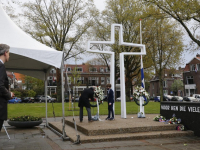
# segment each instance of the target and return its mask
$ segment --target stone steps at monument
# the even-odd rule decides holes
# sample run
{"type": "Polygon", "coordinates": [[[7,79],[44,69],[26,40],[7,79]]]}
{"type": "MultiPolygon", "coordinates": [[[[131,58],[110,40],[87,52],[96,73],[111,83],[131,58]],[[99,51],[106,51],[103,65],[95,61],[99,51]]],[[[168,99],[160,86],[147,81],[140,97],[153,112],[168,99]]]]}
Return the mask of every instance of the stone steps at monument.
{"type": "MultiPolygon", "coordinates": [[[[80,134],[80,139],[81,143],[100,142],[110,141],[114,141],[133,140],[149,139],[156,138],[168,138],[172,137],[189,136],[194,136],[194,135],[193,131],[178,131],[174,129],[175,130],[157,131],[152,131],[128,133],[118,134],[100,135],[96,136],[97,135],[92,135],[88,136],[81,132],[78,132],[79,136],[80,134]]],[[[66,124],[65,129],[67,135],[70,139],[70,141],[75,142],[77,139],[77,134],[75,128],[74,130],[74,126],[72,127],[67,125],[66,124]]],[[[50,125],[50,126],[59,132],[62,133],[62,123],[60,122],[53,122],[48,124],[50,125]]]]}
{"type": "MultiPolygon", "coordinates": [[[[104,129],[106,128],[99,129],[98,126],[95,130],[95,128],[92,128],[88,129],[87,126],[80,126],[83,124],[77,124],[77,130],[82,133],[89,136],[94,136],[116,134],[133,133],[145,132],[156,131],[162,131],[175,130],[177,125],[178,124],[165,125],[164,123],[160,123],[160,125],[158,126],[148,126],[148,125],[132,127],[124,127],[108,128],[104,129]]],[[[74,128],[74,123],[70,120],[65,120],[65,123],[73,128],[74,128]]],[[[115,123],[114,121],[113,123],[115,123]]],[[[117,124],[116,125],[117,127],[117,124]]]]}

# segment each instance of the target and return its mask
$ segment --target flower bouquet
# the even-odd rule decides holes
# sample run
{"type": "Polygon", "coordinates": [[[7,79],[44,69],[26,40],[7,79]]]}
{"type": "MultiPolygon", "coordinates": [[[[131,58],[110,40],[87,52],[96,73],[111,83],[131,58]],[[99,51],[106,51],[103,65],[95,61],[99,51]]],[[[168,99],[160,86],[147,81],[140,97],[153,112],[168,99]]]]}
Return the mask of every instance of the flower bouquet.
{"type": "Polygon", "coordinates": [[[101,90],[101,86],[97,86],[99,87],[96,87],[95,92],[94,90],[95,95],[98,99],[99,104],[103,103],[104,95],[104,93],[102,89],[101,90]]]}
{"type": "Polygon", "coordinates": [[[173,118],[171,118],[165,122],[168,122],[168,124],[180,124],[181,123],[181,119],[179,118],[178,120],[177,118],[174,113],[172,117],[173,118]]]}
{"type": "Polygon", "coordinates": [[[22,116],[14,117],[8,120],[13,121],[39,121],[43,119],[39,117],[36,117],[28,115],[26,115],[22,116]]]}
{"type": "Polygon", "coordinates": [[[181,131],[185,131],[186,129],[184,125],[178,125],[176,128],[176,130],[181,131]]]}
{"type": "Polygon", "coordinates": [[[155,117],[154,118],[153,120],[155,121],[164,122],[166,121],[166,118],[163,116],[159,115],[155,117]]]}
{"type": "Polygon", "coordinates": [[[7,122],[10,126],[13,126],[21,128],[28,128],[40,125],[43,121],[42,122],[42,118],[38,117],[36,117],[28,115],[23,115],[25,116],[14,117],[9,119],[7,122]]]}

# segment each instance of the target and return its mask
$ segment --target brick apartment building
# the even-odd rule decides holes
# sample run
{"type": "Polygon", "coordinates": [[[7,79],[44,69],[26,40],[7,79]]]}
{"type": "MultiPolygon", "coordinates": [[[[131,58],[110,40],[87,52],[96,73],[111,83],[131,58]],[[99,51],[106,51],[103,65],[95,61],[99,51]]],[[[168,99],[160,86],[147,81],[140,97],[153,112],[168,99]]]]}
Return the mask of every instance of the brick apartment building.
{"type": "Polygon", "coordinates": [[[106,65],[96,65],[84,64],[84,63],[80,65],[75,65],[67,64],[66,66],[68,78],[68,82],[69,82],[72,92],[74,96],[78,96],[84,89],[89,87],[92,86],[101,86],[101,87],[104,91],[106,94],[106,84],[110,83],[110,72],[106,65]]]}
{"type": "MultiPolygon", "coordinates": [[[[171,89],[171,85],[175,82],[173,81],[180,79],[178,80],[183,80],[183,72],[184,68],[179,67],[179,69],[178,70],[174,69],[166,69],[164,70],[163,83],[163,94],[166,95],[174,95],[173,91],[171,89]]],[[[150,96],[154,97],[155,96],[160,96],[160,91],[159,80],[158,76],[154,76],[150,81],[150,86],[149,90],[150,96]]],[[[184,95],[184,91],[178,91],[178,94],[176,95],[182,96],[184,95]]]]}
{"type": "Polygon", "coordinates": [[[186,94],[186,96],[192,96],[194,94],[200,94],[200,54],[197,54],[196,57],[195,57],[188,63],[186,65],[184,69],[183,76],[184,89],[186,94]]]}
{"type": "MultiPolygon", "coordinates": [[[[82,91],[86,88],[93,86],[101,86],[101,87],[104,91],[105,94],[106,92],[106,84],[110,83],[110,72],[107,66],[105,65],[92,65],[83,63],[83,64],[80,65],[68,64],[65,65],[67,71],[68,81],[71,91],[73,96],[79,96],[82,91]]],[[[56,93],[56,71],[54,68],[52,71],[51,69],[48,79],[48,85],[47,90],[48,88],[48,94],[51,95],[52,93],[56,93]]],[[[120,87],[117,83],[116,88],[117,97],[119,94],[120,96],[120,87]]],[[[65,79],[65,73],[64,75],[64,81],[65,79]]],[[[66,88],[64,89],[67,89],[67,85],[65,86],[66,88]]]]}

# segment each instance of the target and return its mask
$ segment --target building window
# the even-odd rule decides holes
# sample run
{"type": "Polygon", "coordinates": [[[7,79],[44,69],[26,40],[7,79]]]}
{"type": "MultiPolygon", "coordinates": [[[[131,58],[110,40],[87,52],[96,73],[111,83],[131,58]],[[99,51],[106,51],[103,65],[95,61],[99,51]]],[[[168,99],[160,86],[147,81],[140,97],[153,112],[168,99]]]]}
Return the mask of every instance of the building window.
{"type": "Polygon", "coordinates": [[[166,88],[167,86],[167,81],[165,81],[167,80],[163,81],[163,87],[166,88]]]}
{"type": "Polygon", "coordinates": [[[172,74],[172,78],[173,77],[176,75],[172,74]]]}
{"type": "Polygon", "coordinates": [[[67,71],[70,72],[71,70],[70,66],[69,68],[68,66],[67,71]]]}
{"type": "Polygon", "coordinates": [[[53,69],[49,71],[51,72],[49,73],[55,74],[57,72],[55,71],[57,70],[53,69]]]}
{"type": "Polygon", "coordinates": [[[168,90],[163,90],[163,94],[166,95],[168,95],[168,90]]]}
{"type": "Polygon", "coordinates": [[[99,85],[99,77],[89,77],[88,80],[89,85],[95,86],[99,85]]]}
{"type": "Polygon", "coordinates": [[[70,85],[71,83],[71,77],[67,77],[67,81],[70,85]]]}
{"type": "Polygon", "coordinates": [[[200,64],[197,64],[197,70],[199,70],[200,72],[200,64]]]}
{"type": "Polygon", "coordinates": [[[152,89],[154,89],[154,82],[153,85],[152,89]]]}
{"type": "Polygon", "coordinates": [[[104,68],[100,68],[100,72],[104,72],[104,68]]]}
{"type": "Polygon", "coordinates": [[[110,82],[110,77],[105,78],[107,79],[106,82],[108,85],[110,82]]]}
{"type": "Polygon", "coordinates": [[[101,77],[101,85],[104,85],[105,83],[105,77],[101,77]]]}
{"type": "Polygon", "coordinates": [[[195,71],[195,64],[191,64],[193,65],[190,65],[190,69],[191,71],[195,71]]]}
{"type": "Polygon", "coordinates": [[[89,72],[97,72],[97,68],[93,67],[91,67],[90,69],[89,67],[89,72]]]}
{"type": "Polygon", "coordinates": [[[105,72],[109,72],[108,68],[106,66],[105,71],[105,72]]]}
{"type": "Polygon", "coordinates": [[[77,71],[82,72],[82,68],[81,67],[77,67],[76,70],[77,71]]]}
{"type": "Polygon", "coordinates": [[[84,84],[84,77],[80,77],[77,79],[77,83],[84,84]]]}
{"type": "Polygon", "coordinates": [[[187,84],[194,84],[193,77],[194,76],[187,76],[186,78],[187,84]]]}

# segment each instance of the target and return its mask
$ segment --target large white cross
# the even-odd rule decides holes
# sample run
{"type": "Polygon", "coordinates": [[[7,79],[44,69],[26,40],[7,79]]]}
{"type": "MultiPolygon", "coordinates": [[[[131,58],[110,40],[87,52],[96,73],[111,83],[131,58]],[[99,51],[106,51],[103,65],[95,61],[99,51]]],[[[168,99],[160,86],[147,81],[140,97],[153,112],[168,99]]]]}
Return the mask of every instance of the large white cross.
{"type": "Polygon", "coordinates": [[[122,118],[126,118],[126,104],[125,87],[125,77],[124,72],[125,74],[124,61],[124,55],[146,55],[146,52],[145,45],[141,44],[139,44],[123,42],[123,29],[121,24],[112,24],[111,27],[111,41],[88,41],[86,50],[89,52],[94,53],[106,54],[110,54],[111,56],[110,74],[110,80],[112,87],[112,89],[115,89],[115,81],[114,68],[115,64],[114,59],[114,52],[103,51],[95,50],[91,50],[90,48],[90,44],[114,44],[115,42],[115,27],[119,27],[119,45],[129,46],[134,47],[139,47],[141,50],[141,52],[124,52],[120,53],[120,80],[121,98],[121,116],[122,118]]]}

